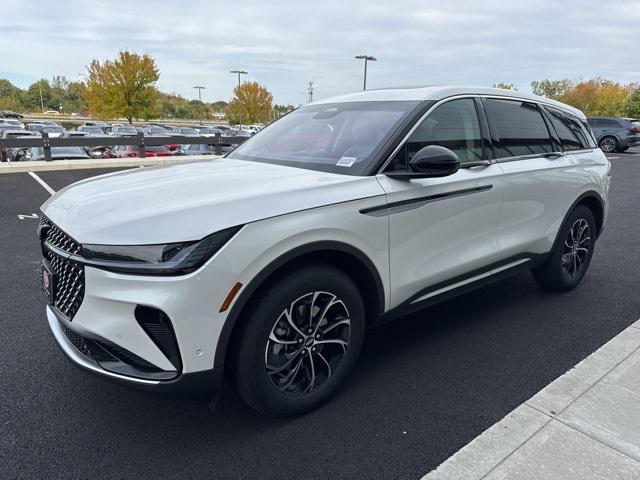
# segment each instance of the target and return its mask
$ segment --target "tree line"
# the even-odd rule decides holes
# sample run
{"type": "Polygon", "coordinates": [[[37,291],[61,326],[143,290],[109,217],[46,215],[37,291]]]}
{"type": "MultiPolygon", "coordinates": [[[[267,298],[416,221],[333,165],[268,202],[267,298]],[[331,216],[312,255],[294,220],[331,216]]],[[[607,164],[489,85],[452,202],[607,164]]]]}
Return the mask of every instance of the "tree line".
{"type": "Polygon", "coordinates": [[[81,75],[84,81],[71,81],[63,76],[56,76],[50,81],[46,79],[37,80],[24,91],[5,79],[0,79],[0,109],[21,112],[34,112],[52,110],[67,113],[78,113],[100,119],[126,118],[130,122],[138,119],[167,118],[208,120],[216,113],[224,113],[229,123],[240,124],[266,123],[292,110],[292,105],[273,105],[273,98],[266,88],[255,82],[245,82],[234,89],[234,96],[229,102],[221,101],[208,103],[197,100],[188,100],[179,95],[160,92],[156,86],[160,73],[155,61],[151,56],[122,50],[114,60],[94,60],[86,67],[87,73],[81,75]]]}
{"type": "MultiPolygon", "coordinates": [[[[595,78],[590,80],[572,80],[568,79],[552,80],[547,79],[531,82],[532,93],[565,103],[581,110],[588,116],[602,116],[640,118],[640,83],[621,84],[604,78],[595,78]]],[[[502,82],[494,84],[494,88],[517,90],[514,84],[502,82]]]]}

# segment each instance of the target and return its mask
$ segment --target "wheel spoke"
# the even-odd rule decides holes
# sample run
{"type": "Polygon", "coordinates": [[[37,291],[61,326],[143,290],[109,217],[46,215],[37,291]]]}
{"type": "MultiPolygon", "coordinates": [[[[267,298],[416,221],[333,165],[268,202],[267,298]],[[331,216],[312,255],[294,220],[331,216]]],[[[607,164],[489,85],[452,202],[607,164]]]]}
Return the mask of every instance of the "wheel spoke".
{"type": "Polygon", "coordinates": [[[328,339],[326,340],[317,341],[316,344],[318,345],[337,344],[341,346],[346,353],[347,346],[348,344],[346,341],[338,339],[328,339]]]}
{"type": "Polygon", "coordinates": [[[322,335],[326,335],[328,332],[341,325],[350,325],[350,318],[344,318],[328,327],[322,331],[322,335]]]}
{"type": "Polygon", "coordinates": [[[269,340],[270,340],[278,344],[284,345],[288,345],[297,344],[297,340],[282,340],[276,337],[275,332],[272,331],[269,336],[269,340]]]}
{"type": "Polygon", "coordinates": [[[296,332],[298,334],[303,337],[304,337],[304,335],[301,331],[295,324],[291,315],[291,312],[288,310],[284,310],[283,314],[284,314],[286,319],[288,323],[296,332]]]}
{"type": "Polygon", "coordinates": [[[323,355],[319,352],[317,352],[317,356],[320,357],[325,364],[327,368],[328,372],[327,377],[329,377],[332,375],[332,371],[331,367],[329,363],[323,355]]]}
{"type": "Polygon", "coordinates": [[[310,354],[306,356],[310,359],[309,360],[311,374],[311,378],[308,386],[303,393],[304,394],[308,393],[309,392],[314,388],[315,384],[315,379],[316,377],[314,364],[313,359],[313,355],[310,354]]]}
{"type": "Polygon", "coordinates": [[[280,366],[274,366],[267,363],[266,364],[267,370],[272,374],[278,373],[284,370],[290,366],[298,357],[298,355],[294,355],[282,365],[280,366]]]}
{"type": "Polygon", "coordinates": [[[299,357],[299,361],[296,365],[288,375],[284,377],[286,379],[288,376],[288,380],[287,380],[285,385],[280,385],[280,387],[278,387],[281,391],[285,391],[293,382],[297,375],[299,371],[303,361],[302,357],[299,357]]]}

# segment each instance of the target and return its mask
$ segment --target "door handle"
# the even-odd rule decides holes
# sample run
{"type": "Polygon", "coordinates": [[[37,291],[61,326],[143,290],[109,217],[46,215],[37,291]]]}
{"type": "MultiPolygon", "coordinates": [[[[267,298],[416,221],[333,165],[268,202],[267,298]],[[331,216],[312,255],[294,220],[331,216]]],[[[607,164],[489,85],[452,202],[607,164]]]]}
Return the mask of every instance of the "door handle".
{"type": "Polygon", "coordinates": [[[551,153],[547,153],[543,154],[543,157],[551,160],[559,158],[565,155],[561,152],[549,152],[551,153]]]}

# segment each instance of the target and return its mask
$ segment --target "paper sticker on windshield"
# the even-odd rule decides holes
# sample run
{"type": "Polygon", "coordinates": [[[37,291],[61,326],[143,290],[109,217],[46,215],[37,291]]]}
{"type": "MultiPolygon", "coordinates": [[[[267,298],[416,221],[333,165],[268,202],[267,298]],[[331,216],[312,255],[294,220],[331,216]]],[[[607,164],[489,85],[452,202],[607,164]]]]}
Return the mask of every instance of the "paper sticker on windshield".
{"type": "Polygon", "coordinates": [[[346,167],[350,167],[357,161],[357,157],[348,157],[344,156],[340,158],[336,164],[338,166],[346,167]]]}

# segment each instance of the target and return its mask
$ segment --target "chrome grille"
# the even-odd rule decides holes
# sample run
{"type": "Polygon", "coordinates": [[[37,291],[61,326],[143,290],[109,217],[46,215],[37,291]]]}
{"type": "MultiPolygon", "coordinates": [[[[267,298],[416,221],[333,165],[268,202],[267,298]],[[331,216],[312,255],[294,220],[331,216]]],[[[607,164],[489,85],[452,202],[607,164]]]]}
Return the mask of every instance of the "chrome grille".
{"type": "Polygon", "coordinates": [[[74,317],[83,301],[84,293],[84,266],[48,248],[47,244],[68,254],[81,254],[81,245],[61,230],[43,215],[40,221],[40,232],[43,254],[55,276],[55,296],[53,304],[60,312],[70,319],[74,317]]]}

